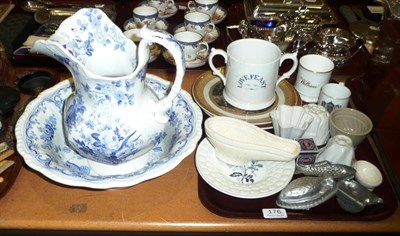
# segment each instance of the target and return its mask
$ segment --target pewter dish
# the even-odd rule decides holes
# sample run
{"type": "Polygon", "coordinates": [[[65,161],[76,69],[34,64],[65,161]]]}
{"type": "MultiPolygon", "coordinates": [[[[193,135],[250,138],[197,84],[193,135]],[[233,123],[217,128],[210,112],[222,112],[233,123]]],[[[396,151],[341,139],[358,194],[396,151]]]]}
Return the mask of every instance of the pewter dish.
{"type": "Polygon", "coordinates": [[[295,168],[295,161],[253,161],[246,165],[239,166],[227,164],[216,157],[215,150],[209,141],[205,138],[201,142],[198,147],[196,152],[195,163],[200,176],[211,186],[215,189],[230,196],[247,199],[253,199],[265,197],[275,194],[284,188],[289,182],[292,179],[295,168]]]}
{"type": "MultiPolygon", "coordinates": [[[[27,165],[54,181],[67,185],[100,189],[116,188],[132,186],[144,181],[163,175],[174,168],[187,156],[194,150],[201,135],[202,114],[200,109],[193,101],[190,95],[183,90],[174,101],[173,107],[168,112],[170,119],[166,127],[166,135],[157,146],[147,153],[147,157],[135,159],[120,167],[126,167],[132,168],[131,173],[103,175],[95,172],[91,162],[76,153],[66,144],[62,124],[62,112],[64,101],[72,92],[72,84],[68,79],[43,92],[34,100],[30,103],[16,125],[17,150],[24,159],[27,165]]],[[[170,86],[169,82],[148,73],[146,79],[146,85],[151,87],[157,96],[164,97],[170,86]]]]}
{"type": "Polygon", "coordinates": [[[383,199],[382,199],[375,194],[370,191],[355,180],[343,180],[338,182],[338,190],[336,194],[339,205],[346,211],[352,213],[357,213],[362,211],[365,207],[375,205],[382,204],[384,203],[383,199]]]}
{"type": "Polygon", "coordinates": [[[333,178],[329,177],[318,177],[304,176],[296,179],[289,183],[280,193],[275,203],[280,207],[290,209],[303,210],[307,210],[311,208],[315,207],[323,203],[328,200],[333,196],[334,196],[337,190],[337,185],[333,178]]]}
{"type": "Polygon", "coordinates": [[[309,176],[320,176],[331,177],[336,180],[340,179],[344,179],[352,177],[354,177],[356,170],[350,166],[338,164],[333,164],[327,161],[321,161],[323,162],[319,162],[312,164],[308,165],[298,164],[296,166],[296,174],[303,174],[309,176]]]}

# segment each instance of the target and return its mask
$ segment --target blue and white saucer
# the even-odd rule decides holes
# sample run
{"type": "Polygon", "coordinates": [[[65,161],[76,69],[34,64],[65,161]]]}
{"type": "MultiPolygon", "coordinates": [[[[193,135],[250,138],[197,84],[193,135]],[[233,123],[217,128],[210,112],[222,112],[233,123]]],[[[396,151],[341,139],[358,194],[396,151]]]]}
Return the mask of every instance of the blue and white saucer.
{"type": "MultiPolygon", "coordinates": [[[[206,52],[199,53],[196,59],[192,61],[187,61],[185,62],[186,68],[196,68],[200,67],[204,65],[208,62],[208,57],[209,53],[208,51],[206,52]]],[[[172,65],[175,65],[174,59],[173,57],[168,50],[164,50],[162,53],[163,56],[166,61],[172,65]]]]}
{"type": "MultiPolygon", "coordinates": [[[[163,19],[160,19],[156,22],[155,29],[160,30],[167,31],[169,25],[167,21],[163,19]]],[[[123,26],[124,30],[127,30],[134,29],[138,28],[136,24],[133,19],[134,18],[130,18],[124,22],[123,26]]]]}
{"type": "MultiPolygon", "coordinates": [[[[163,175],[174,168],[195,149],[202,133],[201,125],[202,121],[202,114],[200,109],[194,102],[188,92],[182,90],[174,101],[173,106],[168,112],[170,120],[166,125],[166,136],[162,138],[161,143],[145,155],[121,165],[112,166],[91,162],[78,154],[66,144],[62,122],[62,114],[64,101],[68,98],[73,91],[73,84],[69,80],[65,80],[42,92],[36,99],[29,103],[23,114],[18,121],[15,130],[17,142],[17,149],[28,166],[54,181],[65,185],[101,189],[116,188],[132,186],[147,180],[163,175]]],[[[170,83],[154,75],[146,74],[146,85],[150,87],[157,97],[163,98],[170,87],[170,83]]]]}
{"type": "MultiPolygon", "coordinates": [[[[203,36],[203,40],[208,43],[211,43],[215,41],[220,35],[220,31],[218,27],[216,26],[215,25],[215,29],[208,33],[207,33],[203,36]]],[[[173,34],[180,32],[182,32],[187,31],[184,25],[184,23],[180,23],[182,24],[178,24],[173,30],[173,34]]]]}
{"type": "Polygon", "coordinates": [[[214,15],[211,20],[214,24],[217,24],[223,21],[227,16],[227,10],[224,8],[220,6],[218,6],[216,12],[215,11],[214,15]]]}

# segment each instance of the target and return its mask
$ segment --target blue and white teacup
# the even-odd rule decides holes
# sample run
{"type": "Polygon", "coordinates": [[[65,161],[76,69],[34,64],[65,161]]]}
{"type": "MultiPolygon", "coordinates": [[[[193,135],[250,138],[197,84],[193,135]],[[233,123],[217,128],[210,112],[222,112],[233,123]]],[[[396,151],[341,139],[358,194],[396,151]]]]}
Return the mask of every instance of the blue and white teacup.
{"type": "Polygon", "coordinates": [[[208,43],[202,40],[203,38],[200,34],[195,32],[189,31],[182,31],[184,32],[179,32],[175,34],[174,33],[174,38],[181,46],[184,52],[186,61],[193,61],[197,59],[199,54],[208,52],[209,51],[209,47],[208,43]]]}
{"type": "Polygon", "coordinates": [[[214,15],[218,7],[218,0],[192,0],[188,2],[187,6],[190,11],[196,11],[200,12],[205,13],[211,17],[211,19],[214,15]]]}
{"type": "Polygon", "coordinates": [[[151,6],[143,5],[144,6],[139,6],[133,9],[133,19],[135,23],[138,28],[142,28],[146,24],[148,28],[153,29],[154,29],[158,20],[158,12],[157,8],[151,6]]]}
{"type": "Polygon", "coordinates": [[[184,25],[186,30],[189,31],[196,32],[203,36],[208,33],[213,32],[211,31],[215,30],[215,25],[211,21],[211,17],[208,15],[204,13],[200,12],[190,12],[184,15],[184,25]]]}
{"type": "Polygon", "coordinates": [[[174,6],[174,0],[147,0],[147,4],[158,9],[159,14],[161,14],[165,13],[166,10],[174,6]]]}

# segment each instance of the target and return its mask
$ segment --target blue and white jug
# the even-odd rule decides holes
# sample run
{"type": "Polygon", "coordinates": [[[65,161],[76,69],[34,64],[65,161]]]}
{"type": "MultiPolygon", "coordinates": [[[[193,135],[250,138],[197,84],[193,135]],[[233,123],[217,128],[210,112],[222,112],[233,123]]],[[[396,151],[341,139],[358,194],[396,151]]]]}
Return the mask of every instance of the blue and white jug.
{"type": "Polygon", "coordinates": [[[92,8],[83,8],[61,23],[57,31],[46,40],[37,40],[30,51],[47,55],[64,64],[72,74],[74,85],[74,91],[65,102],[63,114],[63,125],[67,143],[80,155],[91,160],[106,164],[117,165],[136,158],[150,151],[162,138],[165,133],[164,127],[168,119],[166,112],[172,106],[172,102],[180,91],[185,69],[184,55],[180,46],[169,33],[144,28],[127,31],[125,34],[138,36],[142,39],[137,47],[101,10],[92,8]],[[168,95],[160,101],[145,84],[145,78],[148,60],[150,56],[149,44],[158,43],[170,51],[174,57],[176,64],[176,77],[168,95]]]}

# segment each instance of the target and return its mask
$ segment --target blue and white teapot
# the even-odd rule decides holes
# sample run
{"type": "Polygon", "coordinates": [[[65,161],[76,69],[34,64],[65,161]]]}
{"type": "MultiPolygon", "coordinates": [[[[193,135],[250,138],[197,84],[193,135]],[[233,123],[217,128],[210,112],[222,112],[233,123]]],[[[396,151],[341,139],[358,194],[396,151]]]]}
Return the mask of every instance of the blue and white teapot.
{"type": "Polygon", "coordinates": [[[172,107],[172,102],[181,89],[182,80],[185,72],[184,55],[180,46],[169,33],[144,28],[131,30],[124,33],[99,9],[91,8],[83,8],[61,23],[57,31],[46,40],[37,40],[30,52],[42,53],[49,56],[64,64],[72,74],[74,83],[74,91],[65,102],[63,114],[63,124],[67,143],[80,155],[91,160],[110,165],[117,165],[136,158],[150,151],[162,138],[165,133],[164,127],[168,119],[166,112],[172,107]],[[176,63],[176,77],[168,95],[160,101],[145,84],[146,69],[150,55],[149,44],[157,43],[163,46],[171,52],[176,63]],[[133,41],[128,38],[133,35],[142,38],[137,49],[133,41]]]}

